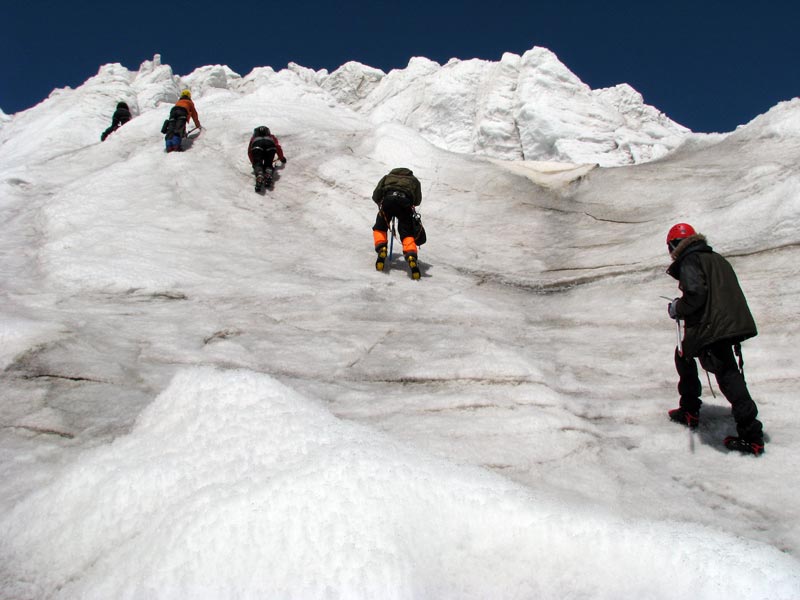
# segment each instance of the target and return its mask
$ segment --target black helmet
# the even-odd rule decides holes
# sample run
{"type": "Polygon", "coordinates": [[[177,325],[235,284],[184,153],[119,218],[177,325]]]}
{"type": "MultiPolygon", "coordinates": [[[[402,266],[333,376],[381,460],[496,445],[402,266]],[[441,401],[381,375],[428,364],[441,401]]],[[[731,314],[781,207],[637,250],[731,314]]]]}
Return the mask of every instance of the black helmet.
{"type": "Polygon", "coordinates": [[[255,127],[254,134],[257,136],[263,137],[271,135],[270,132],[269,128],[265,126],[260,126],[256,128],[255,127]]]}
{"type": "Polygon", "coordinates": [[[123,109],[121,108],[128,109],[129,109],[127,103],[123,102],[119,102],[117,105],[117,109],[123,109]]]}

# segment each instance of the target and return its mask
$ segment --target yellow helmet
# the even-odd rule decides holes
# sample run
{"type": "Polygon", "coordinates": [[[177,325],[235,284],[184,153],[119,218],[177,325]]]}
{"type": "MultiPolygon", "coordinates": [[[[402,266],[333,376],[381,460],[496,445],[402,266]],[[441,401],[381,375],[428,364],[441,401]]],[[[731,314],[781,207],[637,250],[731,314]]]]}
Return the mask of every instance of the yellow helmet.
{"type": "Polygon", "coordinates": [[[186,89],[184,89],[181,93],[181,98],[187,98],[191,99],[191,94],[190,90],[186,89]]]}

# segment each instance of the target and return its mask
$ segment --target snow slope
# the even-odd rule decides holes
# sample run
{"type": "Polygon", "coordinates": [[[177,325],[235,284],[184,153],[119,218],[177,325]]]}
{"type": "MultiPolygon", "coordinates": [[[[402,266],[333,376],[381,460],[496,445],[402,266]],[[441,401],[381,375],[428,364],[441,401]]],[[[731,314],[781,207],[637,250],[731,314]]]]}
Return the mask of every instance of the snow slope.
{"type": "MultiPolygon", "coordinates": [[[[795,598],[800,596],[797,411],[795,407],[800,130],[800,101],[786,102],[727,136],[691,136],[667,157],[616,169],[491,158],[441,149],[414,127],[380,120],[365,106],[345,106],[324,87],[330,76],[303,69],[259,69],[243,78],[217,65],[178,80],[156,59],[135,73],[110,65],[79,89],[58,91],[38,106],[13,116],[0,130],[0,336],[4,383],[0,395],[0,591],[12,598],[385,598],[682,598],[795,598]],[[666,421],[676,401],[672,325],[660,296],[678,293],[666,274],[665,231],[680,219],[691,222],[735,264],[761,333],[745,345],[746,372],[768,434],[767,454],[758,459],[728,454],[720,442],[734,427],[725,399],[705,396],[704,426],[694,435],[666,421]],[[420,251],[423,279],[414,283],[397,256],[388,274],[374,272],[370,230],[376,211],[368,197],[380,176],[395,165],[411,167],[423,182],[423,213],[430,240],[420,251]],[[267,198],[254,195],[245,150],[252,127],[264,123],[278,135],[290,160],[267,198]],[[191,84],[205,130],[186,153],[165,155],[159,130],[173,97],[183,84],[191,84]],[[118,99],[126,99],[139,116],[102,143],[97,141],[118,99]]],[[[372,91],[360,91],[365,102],[388,78],[374,74],[372,91]]]]}

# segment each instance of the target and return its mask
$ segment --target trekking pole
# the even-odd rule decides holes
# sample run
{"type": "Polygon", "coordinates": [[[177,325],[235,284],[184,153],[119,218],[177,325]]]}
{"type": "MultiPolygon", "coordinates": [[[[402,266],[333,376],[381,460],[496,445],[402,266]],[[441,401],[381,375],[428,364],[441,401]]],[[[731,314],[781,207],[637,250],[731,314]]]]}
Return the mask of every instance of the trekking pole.
{"type": "MultiPolygon", "coordinates": [[[[682,352],[681,319],[675,319],[676,325],[676,338],[678,354],[682,356],[682,352]]],[[[665,296],[659,296],[662,298],[671,302],[673,301],[673,299],[665,296]]]]}
{"type": "MultiPolygon", "coordinates": [[[[676,327],[677,345],[677,349],[679,356],[683,356],[682,344],[681,327],[681,320],[676,318],[676,327]]],[[[705,372],[706,372],[709,388],[712,394],[712,397],[717,398],[710,380],[710,375],[707,369],[704,368],[705,372]]],[[[659,296],[662,298],[671,302],[674,299],[664,296],[659,296]]]]}

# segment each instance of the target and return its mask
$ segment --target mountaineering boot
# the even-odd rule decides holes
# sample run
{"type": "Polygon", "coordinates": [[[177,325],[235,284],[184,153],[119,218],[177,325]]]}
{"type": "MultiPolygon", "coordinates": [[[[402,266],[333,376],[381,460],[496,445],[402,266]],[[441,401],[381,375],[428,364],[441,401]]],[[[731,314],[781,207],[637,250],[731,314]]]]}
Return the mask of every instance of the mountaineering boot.
{"type": "Polygon", "coordinates": [[[758,441],[748,441],[742,438],[733,436],[729,436],[724,439],[723,443],[727,449],[740,452],[744,454],[751,454],[759,457],[764,451],[764,444],[763,439],[758,441]]]}
{"type": "Polygon", "coordinates": [[[375,248],[378,255],[375,266],[376,270],[380,271],[384,271],[385,262],[388,254],[386,245],[382,245],[375,248]]]}
{"type": "Polygon", "coordinates": [[[420,270],[417,263],[417,257],[409,253],[406,257],[407,262],[411,272],[412,279],[416,280],[420,280],[420,270]]]}
{"type": "Polygon", "coordinates": [[[255,189],[256,192],[261,192],[264,188],[265,182],[264,184],[264,179],[262,175],[258,175],[256,178],[256,182],[255,189]]]}
{"type": "Polygon", "coordinates": [[[668,411],[668,415],[671,420],[687,427],[693,430],[697,428],[699,424],[699,413],[693,413],[682,408],[679,408],[668,411]]]}

